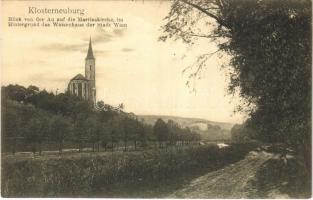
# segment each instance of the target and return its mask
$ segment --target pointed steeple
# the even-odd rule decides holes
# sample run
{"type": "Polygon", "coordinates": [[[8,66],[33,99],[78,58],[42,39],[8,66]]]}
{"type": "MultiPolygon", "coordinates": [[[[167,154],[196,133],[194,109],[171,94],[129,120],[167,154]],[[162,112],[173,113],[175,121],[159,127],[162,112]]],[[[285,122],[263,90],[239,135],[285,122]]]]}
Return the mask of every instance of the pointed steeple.
{"type": "Polygon", "coordinates": [[[86,59],[94,59],[92,48],[91,40],[91,36],[90,38],[89,45],[87,56],[86,59]]]}

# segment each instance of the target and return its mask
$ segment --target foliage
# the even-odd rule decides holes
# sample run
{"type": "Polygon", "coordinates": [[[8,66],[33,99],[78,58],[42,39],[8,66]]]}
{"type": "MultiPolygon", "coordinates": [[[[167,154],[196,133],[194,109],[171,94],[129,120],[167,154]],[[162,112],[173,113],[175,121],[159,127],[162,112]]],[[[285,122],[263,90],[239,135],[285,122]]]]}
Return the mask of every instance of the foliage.
{"type": "Polygon", "coordinates": [[[254,140],[255,135],[253,134],[253,130],[252,130],[245,124],[240,124],[242,125],[236,124],[232,127],[231,132],[231,137],[232,141],[239,143],[243,143],[250,142],[253,138],[254,140]]]}
{"type": "Polygon", "coordinates": [[[167,140],[168,138],[168,129],[167,125],[163,120],[159,118],[156,122],[153,128],[154,129],[154,133],[156,137],[159,142],[163,142],[167,140]]]}
{"type": "MultiPolygon", "coordinates": [[[[218,50],[231,56],[229,66],[230,78],[229,93],[238,94],[244,100],[238,107],[238,111],[246,112],[250,118],[246,125],[254,130],[259,139],[270,142],[283,142],[303,149],[307,160],[310,164],[311,132],[311,14],[311,0],[296,1],[292,0],[274,0],[268,1],[246,0],[174,0],[169,13],[165,19],[167,23],[162,27],[166,35],[159,37],[162,41],[170,38],[181,39],[185,42],[192,45],[200,38],[217,42],[218,50]]],[[[199,56],[195,63],[195,72],[190,74],[191,78],[196,77],[202,69],[206,67],[207,61],[213,53],[209,52],[199,56]]]]}
{"type": "MultiPolygon", "coordinates": [[[[3,150],[6,151],[25,151],[30,150],[34,153],[38,151],[41,153],[42,148],[52,150],[58,149],[61,153],[63,148],[77,148],[81,151],[92,144],[93,152],[96,148],[100,151],[100,145],[106,149],[110,146],[114,151],[114,145],[124,141],[124,147],[127,151],[127,146],[133,142],[136,150],[138,145],[141,147],[147,147],[148,141],[154,141],[157,137],[164,142],[169,139],[167,128],[167,124],[163,121],[163,127],[159,131],[159,136],[156,136],[153,131],[153,127],[144,123],[143,121],[139,121],[133,113],[127,113],[123,111],[124,107],[122,103],[117,107],[110,106],[102,101],[98,102],[97,108],[92,108],[89,103],[67,93],[55,95],[44,90],[40,90],[34,86],[25,87],[17,85],[2,86],[2,106],[3,110],[2,115],[3,124],[2,139],[6,141],[3,150]],[[50,143],[54,143],[51,147],[50,143]],[[75,144],[75,146],[69,146],[75,144]]],[[[172,145],[176,140],[195,141],[199,139],[194,133],[187,129],[183,129],[177,126],[175,129],[177,136],[170,138],[172,145]]]]}
{"type": "Polygon", "coordinates": [[[216,169],[228,164],[237,161],[250,151],[252,147],[245,145],[238,145],[233,148],[219,149],[214,145],[210,146],[198,146],[190,148],[189,147],[178,149],[174,148],[169,151],[161,151],[157,150],[136,152],[116,152],[112,154],[105,153],[91,156],[89,154],[84,156],[66,156],[59,158],[21,160],[17,161],[3,160],[2,165],[2,195],[6,197],[80,197],[84,196],[89,197],[92,195],[99,197],[121,197],[123,190],[131,189],[134,190],[141,188],[139,191],[145,186],[150,186],[150,190],[154,189],[155,185],[164,184],[163,180],[168,180],[177,177],[182,176],[186,173],[203,170],[207,171],[216,169]],[[117,192],[112,194],[114,187],[117,192]]]}

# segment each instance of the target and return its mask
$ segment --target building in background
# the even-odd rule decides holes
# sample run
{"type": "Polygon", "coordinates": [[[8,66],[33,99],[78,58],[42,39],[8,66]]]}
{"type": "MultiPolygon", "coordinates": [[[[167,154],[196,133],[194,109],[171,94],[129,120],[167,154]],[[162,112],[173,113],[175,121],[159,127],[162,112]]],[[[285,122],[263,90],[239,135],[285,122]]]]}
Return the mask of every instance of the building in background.
{"type": "Polygon", "coordinates": [[[77,74],[76,76],[71,79],[68,85],[68,90],[70,93],[75,95],[85,100],[92,102],[95,106],[96,102],[96,94],[95,73],[95,58],[93,54],[92,46],[91,42],[91,38],[90,38],[88,51],[85,60],[85,77],[81,74],[77,74]]]}

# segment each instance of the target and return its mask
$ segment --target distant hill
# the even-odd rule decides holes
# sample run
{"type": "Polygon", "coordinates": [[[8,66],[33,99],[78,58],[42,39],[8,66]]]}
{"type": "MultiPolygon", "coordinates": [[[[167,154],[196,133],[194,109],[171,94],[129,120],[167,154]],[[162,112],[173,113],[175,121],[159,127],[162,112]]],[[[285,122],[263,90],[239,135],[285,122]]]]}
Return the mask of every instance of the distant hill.
{"type": "Polygon", "coordinates": [[[159,118],[163,119],[166,123],[168,120],[172,120],[179,124],[182,127],[189,127],[194,131],[200,134],[203,140],[213,140],[230,139],[231,137],[230,131],[234,124],[231,123],[221,122],[210,121],[205,119],[195,118],[190,118],[173,116],[159,115],[137,115],[139,119],[145,120],[144,121],[144,123],[152,125],[154,125],[158,118],[159,118]]]}
{"type": "Polygon", "coordinates": [[[176,122],[182,126],[183,127],[195,127],[195,126],[199,127],[200,130],[206,130],[207,126],[207,124],[213,125],[213,126],[217,125],[221,127],[221,129],[228,130],[228,131],[232,128],[234,124],[231,123],[221,122],[210,121],[205,119],[195,118],[190,118],[173,116],[159,115],[137,115],[139,119],[143,119],[145,123],[149,124],[154,125],[154,124],[158,118],[160,118],[164,120],[166,123],[168,120],[172,120],[176,122]]]}

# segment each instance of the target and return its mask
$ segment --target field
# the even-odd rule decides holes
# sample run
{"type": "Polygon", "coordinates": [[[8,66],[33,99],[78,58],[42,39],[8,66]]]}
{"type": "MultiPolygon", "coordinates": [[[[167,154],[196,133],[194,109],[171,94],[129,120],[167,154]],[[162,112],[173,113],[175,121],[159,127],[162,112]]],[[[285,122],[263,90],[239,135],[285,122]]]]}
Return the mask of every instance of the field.
{"type": "Polygon", "coordinates": [[[216,145],[188,146],[181,148],[173,148],[132,152],[122,152],[74,153],[50,156],[44,156],[32,158],[28,157],[23,158],[3,157],[2,162],[2,195],[5,197],[135,197],[144,197],[149,198],[158,197],[162,198],[170,194],[194,178],[242,159],[254,147],[253,145],[241,144],[223,148],[220,148],[216,145]]]}

